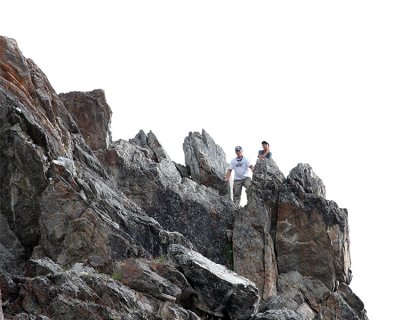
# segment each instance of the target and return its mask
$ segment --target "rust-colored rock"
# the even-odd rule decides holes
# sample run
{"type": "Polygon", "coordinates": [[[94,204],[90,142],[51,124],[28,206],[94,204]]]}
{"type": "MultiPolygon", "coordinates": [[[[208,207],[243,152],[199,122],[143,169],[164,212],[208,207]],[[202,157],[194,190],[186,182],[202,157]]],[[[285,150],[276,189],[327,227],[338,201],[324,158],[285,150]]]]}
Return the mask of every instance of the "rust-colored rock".
{"type": "Polygon", "coordinates": [[[60,94],[59,96],[77,124],[86,142],[93,151],[100,149],[107,149],[111,142],[111,133],[110,129],[112,112],[108,104],[107,104],[104,91],[99,89],[88,92],[72,92],[60,94]]]}

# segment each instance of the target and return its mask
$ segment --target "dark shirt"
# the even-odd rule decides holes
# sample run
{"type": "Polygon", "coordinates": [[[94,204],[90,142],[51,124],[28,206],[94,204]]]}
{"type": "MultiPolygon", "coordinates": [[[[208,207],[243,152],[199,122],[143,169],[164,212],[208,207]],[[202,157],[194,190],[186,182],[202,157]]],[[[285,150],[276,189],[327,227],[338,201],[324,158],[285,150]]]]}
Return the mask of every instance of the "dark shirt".
{"type": "MultiPolygon", "coordinates": [[[[272,153],[270,150],[269,152],[266,156],[265,158],[269,158],[268,159],[272,158],[272,153]]],[[[263,150],[259,150],[258,155],[258,156],[263,155],[265,151],[263,150]]]]}

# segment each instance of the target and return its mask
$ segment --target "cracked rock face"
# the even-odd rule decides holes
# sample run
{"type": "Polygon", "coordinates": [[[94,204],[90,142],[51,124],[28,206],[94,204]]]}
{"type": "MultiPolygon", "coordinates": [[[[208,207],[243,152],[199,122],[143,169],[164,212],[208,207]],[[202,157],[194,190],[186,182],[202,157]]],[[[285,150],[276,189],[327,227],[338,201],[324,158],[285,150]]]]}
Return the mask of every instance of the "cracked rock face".
{"type": "Polygon", "coordinates": [[[281,192],[277,215],[276,238],[276,249],[279,272],[299,271],[303,276],[311,276],[322,281],[329,289],[334,290],[340,282],[349,283],[351,279],[349,244],[349,234],[347,216],[347,210],[339,208],[335,202],[326,200],[318,195],[305,193],[302,189],[297,188],[297,184],[293,185],[289,178],[286,191],[281,192]]]}

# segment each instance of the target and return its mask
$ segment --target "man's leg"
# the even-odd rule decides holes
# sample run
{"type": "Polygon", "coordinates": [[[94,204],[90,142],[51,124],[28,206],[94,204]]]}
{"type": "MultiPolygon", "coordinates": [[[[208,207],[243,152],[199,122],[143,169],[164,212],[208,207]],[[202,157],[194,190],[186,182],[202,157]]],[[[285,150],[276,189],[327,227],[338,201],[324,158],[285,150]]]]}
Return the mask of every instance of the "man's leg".
{"type": "Polygon", "coordinates": [[[236,206],[239,207],[240,205],[241,194],[242,190],[243,180],[235,180],[233,184],[233,199],[236,206]]]}
{"type": "Polygon", "coordinates": [[[243,184],[246,189],[247,192],[247,189],[251,186],[252,180],[251,182],[251,178],[247,177],[244,181],[243,184]]]}

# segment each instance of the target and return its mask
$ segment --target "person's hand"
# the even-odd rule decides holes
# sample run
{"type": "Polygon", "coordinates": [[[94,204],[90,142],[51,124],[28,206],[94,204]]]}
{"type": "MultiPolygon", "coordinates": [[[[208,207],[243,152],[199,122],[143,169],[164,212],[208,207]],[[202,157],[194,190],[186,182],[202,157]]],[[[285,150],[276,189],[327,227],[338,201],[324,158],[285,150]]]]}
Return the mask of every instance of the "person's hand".
{"type": "Polygon", "coordinates": [[[224,179],[225,182],[229,181],[229,178],[225,176],[224,179]]]}

